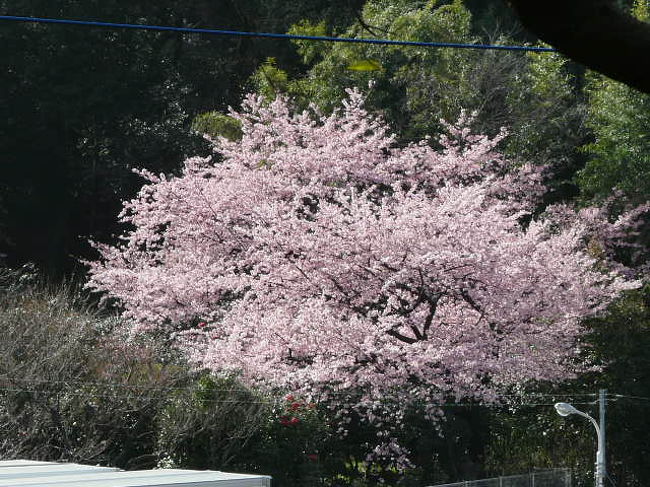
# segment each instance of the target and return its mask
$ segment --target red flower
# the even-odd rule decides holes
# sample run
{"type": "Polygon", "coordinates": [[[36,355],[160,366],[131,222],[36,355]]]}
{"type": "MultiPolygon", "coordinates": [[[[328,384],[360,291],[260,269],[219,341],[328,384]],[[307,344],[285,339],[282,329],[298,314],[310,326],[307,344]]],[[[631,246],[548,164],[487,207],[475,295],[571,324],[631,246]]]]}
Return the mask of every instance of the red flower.
{"type": "Polygon", "coordinates": [[[291,424],[289,419],[288,416],[282,416],[279,421],[283,426],[287,426],[290,424],[291,424]]]}
{"type": "Polygon", "coordinates": [[[294,402],[290,405],[290,409],[294,411],[299,409],[302,405],[302,403],[298,402],[294,402]]]}
{"type": "Polygon", "coordinates": [[[199,328],[205,328],[203,327],[207,326],[207,323],[206,322],[199,322],[198,325],[199,328]]]}
{"type": "Polygon", "coordinates": [[[306,455],[309,460],[313,461],[317,461],[318,459],[318,455],[313,453],[312,454],[308,454],[306,455]]]}
{"type": "Polygon", "coordinates": [[[297,417],[293,417],[289,420],[289,424],[294,425],[299,423],[300,421],[297,417]]]}
{"type": "Polygon", "coordinates": [[[295,400],[295,397],[292,395],[290,394],[285,397],[286,401],[291,402],[295,400]]]}

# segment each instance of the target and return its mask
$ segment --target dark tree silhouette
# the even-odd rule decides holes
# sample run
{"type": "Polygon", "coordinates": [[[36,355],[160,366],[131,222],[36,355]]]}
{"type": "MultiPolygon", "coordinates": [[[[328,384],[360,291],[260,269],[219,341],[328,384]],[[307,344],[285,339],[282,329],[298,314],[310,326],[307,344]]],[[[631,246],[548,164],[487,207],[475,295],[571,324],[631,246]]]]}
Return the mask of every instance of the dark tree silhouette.
{"type": "Polygon", "coordinates": [[[573,60],[646,93],[650,93],[650,65],[647,61],[650,50],[650,24],[640,21],[621,9],[614,0],[550,0],[543,2],[533,2],[529,0],[509,0],[510,4],[517,13],[526,28],[573,60]]]}

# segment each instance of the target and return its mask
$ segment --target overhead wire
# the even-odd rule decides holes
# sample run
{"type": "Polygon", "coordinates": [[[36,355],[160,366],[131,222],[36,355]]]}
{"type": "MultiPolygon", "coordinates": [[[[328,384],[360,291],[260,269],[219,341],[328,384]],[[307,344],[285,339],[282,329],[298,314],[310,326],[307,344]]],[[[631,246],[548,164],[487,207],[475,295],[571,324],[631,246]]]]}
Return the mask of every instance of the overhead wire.
{"type": "MultiPolygon", "coordinates": [[[[618,399],[630,399],[646,401],[650,401],[650,397],[637,396],[629,395],[615,394],[611,394],[612,397],[618,399]]],[[[607,395],[610,396],[610,394],[607,395]]]]}
{"type": "MultiPolygon", "coordinates": [[[[15,387],[19,384],[26,384],[35,388],[39,386],[54,386],[101,387],[168,392],[176,392],[187,391],[189,388],[173,386],[160,386],[119,382],[77,380],[27,379],[19,379],[0,376],[0,389],[8,387],[15,387]]],[[[541,401],[559,398],[575,398],[579,401],[572,404],[596,404],[597,401],[585,402],[586,398],[594,398],[599,395],[595,393],[558,393],[503,394],[498,397],[513,400],[525,398],[530,400],[535,399],[535,403],[526,403],[516,402],[517,405],[541,404],[541,401]]],[[[608,393],[607,396],[610,401],[618,399],[633,399],[650,401],[650,397],[637,396],[608,393]]],[[[227,388],[219,387],[214,388],[210,387],[210,391],[222,393],[242,392],[247,389],[240,387],[231,387],[227,388]]],[[[344,391],[328,391],[327,394],[333,396],[350,394],[344,391]]],[[[459,403],[444,403],[450,405],[459,403]]],[[[467,405],[475,405],[479,403],[472,403],[467,405]]]]}
{"type": "Polygon", "coordinates": [[[117,29],[143,30],[221,36],[259,38],[329,42],[403,46],[444,48],[516,51],[531,52],[556,52],[556,49],[549,47],[518,45],[507,45],[472,43],[459,43],[397,40],[373,38],[357,38],[292,34],[201,28],[122,23],[97,21],[66,19],[7,15],[1,15],[0,20],[7,21],[29,23],[54,24],[117,29]]]}
{"type": "MultiPolygon", "coordinates": [[[[100,398],[115,397],[126,399],[140,399],[146,396],[163,398],[167,397],[164,393],[182,392],[187,393],[192,393],[193,389],[173,387],[167,388],[93,382],[68,382],[64,381],[58,382],[51,382],[31,383],[38,385],[54,384],[58,385],[104,387],[106,391],[93,391],[92,395],[100,398]],[[132,390],[140,390],[142,394],[137,394],[132,390]],[[131,391],[123,390],[124,387],[131,389],[131,391]],[[112,391],[111,387],[116,387],[112,391]]],[[[436,403],[424,401],[414,401],[413,405],[441,407],[474,407],[500,408],[519,407],[552,407],[554,403],[541,400],[533,402],[499,403],[492,404],[472,402],[452,402],[436,403]]],[[[62,395],[66,394],[73,396],[88,395],[88,390],[74,389],[58,390],[54,391],[45,389],[39,389],[35,387],[23,387],[14,385],[0,384],[0,391],[19,393],[62,395]]],[[[231,403],[269,404],[276,405],[282,402],[282,397],[274,399],[258,400],[248,398],[239,400],[235,399],[218,399],[202,398],[197,400],[206,403],[224,404],[231,403]]],[[[228,394],[236,392],[247,392],[241,389],[231,388],[227,389],[219,388],[207,388],[207,393],[228,394]]],[[[596,403],[580,401],[571,403],[574,405],[592,405],[596,403]]],[[[334,396],[348,394],[334,392],[328,394],[334,396]]]]}
{"type": "MultiPolygon", "coordinates": [[[[201,390],[190,387],[162,386],[108,382],[64,380],[44,380],[14,379],[4,380],[0,379],[0,391],[21,393],[85,395],[90,391],[81,388],[105,388],[104,392],[95,390],[91,394],[101,397],[118,397],[128,399],[142,398],[144,395],[164,397],[164,394],[175,393],[189,393],[201,390]],[[52,391],[42,387],[60,386],[66,388],[52,391]]],[[[573,405],[596,405],[598,400],[587,401],[587,399],[598,395],[591,393],[565,393],[549,394],[535,393],[526,395],[507,394],[499,396],[507,401],[500,403],[456,402],[433,403],[424,401],[414,401],[413,405],[425,405],[443,407],[477,407],[500,408],[536,407],[547,407],[554,406],[554,399],[566,398],[573,405]],[[569,398],[576,398],[575,402],[569,398]]],[[[282,401],[282,393],[278,398],[271,400],[254,400],[250,398],[240,400],[230,399],[203,399],[208,403],[245,403],[276,404],[282,401]]],[[[228,388],[218,387],[207,387],[205,392],[224,395],[236,393],[259,394],[259,391],[233,387],[228,388]]],[[[608,402],[624,399],[644,401],[650,401],[650,397],[609,393],[607,395],[608,402]]],[[[350,396],[349,392],[339,391],[328,391],[326,396],[350,396]]]]}
{"type": "MultiPolygon", "coordinates": [[[[17,383],[35,385],[68,385],[94,387],[112,387],[130,389],[140,389],[170,391],[186,391],[188,388],[168,386],[152,386],[140,384],[131,384],[120,382],[85,381],[79,380],[53,380],[4,378],[0,375],[0,389],[4,384],[8,383],[12,386],[17,383]]],[[[556,393],[552,394],[538,393],[532,393],[528,394],[505,394],[498,396],[502,398],[520,398],[524,397],[531,398],[559,398],[574,397],[579,398],[592,397],[596,397],[597,393],[556,393]]],[[[210,391],[229,392],[241,391],[245,389],[233,387],[235,388],[210,388],[210,391]]],[[[345,392],[329,391],[328,394],[333,395],[347,395],[350,393],[345,392]]],[[[611,394],[620,397],[624,397],[619,395],[611,394]]]]}

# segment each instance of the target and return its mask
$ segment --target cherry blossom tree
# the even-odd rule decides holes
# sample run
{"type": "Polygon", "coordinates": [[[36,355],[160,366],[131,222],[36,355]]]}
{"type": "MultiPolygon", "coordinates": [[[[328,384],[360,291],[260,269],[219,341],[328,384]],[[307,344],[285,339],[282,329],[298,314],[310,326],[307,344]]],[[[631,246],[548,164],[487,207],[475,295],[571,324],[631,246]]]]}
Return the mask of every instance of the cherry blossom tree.
{"type": "MultiPolygon", "coordinates": [[[[230,114],[241,123],[241,140],[214,139],[215,157],[187,159],[180,177],[141,173],[149,180],[134,200],[126,203],[120,219],[132,227],[117,246],[97,245],[102,258],[90,264],[90,287],[118,300],[137,331],[168,330],[196,364],[218,371],[236,371],[246,379],[308,394],[354,397],[354,406],[371,420],[377,413],[376,405],[397,397],[401,405],[418,402],[434,405],[442,400],[495,401],[502,390],[528,381],[568,379],[583,367],[577,360],[584,318],[599,313],[623,291],[637,286],[586,247],[595,245],[590,233],[597,212],[559,207],[542,219],[530,217],[537,199],[544,191],[541,170],[527,165],[512,165],[496,149],[504,133],[492,138],[470,133],[471,116],[465,115],[439,139],[398,147],[382,120],[364,111],[362,93],[352,89],[341,109],[326,117],[315,110],[294,115],[287,100],[280,98],[270,104],[254,94],[246,97],[241,111],[230,114]]],[[[397,455],[399,449],[390,440],[376,450],[379,455],[397,455]]],[[[611,236],[625,223],[599,223],[611,236]]]]}

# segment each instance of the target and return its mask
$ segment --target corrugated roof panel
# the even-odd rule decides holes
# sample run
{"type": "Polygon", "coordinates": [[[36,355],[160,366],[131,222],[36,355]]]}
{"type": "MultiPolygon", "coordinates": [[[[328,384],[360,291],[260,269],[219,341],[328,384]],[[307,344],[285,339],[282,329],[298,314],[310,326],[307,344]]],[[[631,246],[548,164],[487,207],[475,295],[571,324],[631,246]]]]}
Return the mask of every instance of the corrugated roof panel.
{"type": "MultiPolygon", "coordinates": [[[[65,482],[122,478],[140,478],[184,475],[198,473],[194,470],[184,470],[180,469],[168,470],[158,469],[156,470],[120,471],[102,472],[95,471],[91,472],[78,473],[73,475],[59,475],[47,480],[48,484],[60,484],[65,482]]],[[[23,486],[27,487],[40,486],[43,482],[43,477],[22,477],[24,478],[6,479],[7,484],[0,478],[0,486],[5,487],[12,486],[23,486]]]]}
{"type": "Polygon", "coordinates": [[[41,462],[29,464],[29,461],[10,461],[13,463],[0,462],[0,487],[270,487],[271,477],[267,476],[231,473],[216,471],[202,471],[175,469],[165,469],[134,471],[125,472],[115,468],[87,466],[83,465],[41,462]]]}
{"type": "Polygon", "coordinates": [[[62,475],[72,475],[93,472],[115,472],[120,470],[116,468],[60,463],[54,464],[46,464],[30,466],[11,466],[0,469],[0,483],[5,479],[12,478],[40,477],[44,476],[48,477],[62,475]]]}
{"type": "Polygon", "coordinates": [[[52,462],[38,461],[26,460],[19,459],[17,460],[6,460],[0,461],[0,468],[9,467],[35,466],[44,465],[52,465],[56,463],[52,462]]]}
{"type": "Polygon", "coordinates": [[[270,480],[262,477],[245,478],[235,479],[225,479],[218,477],[211,477],[208,475],[198,475],[187,475],[144,478],[121,478],[75,481],[71,481],[63,483],[51,483],[44,479],[43,483],[39,484],[40,487],[266,487],[270,486],[270,480]]]}

